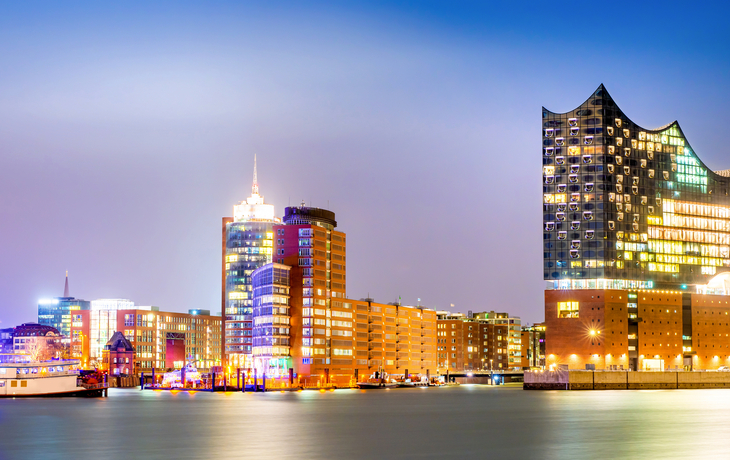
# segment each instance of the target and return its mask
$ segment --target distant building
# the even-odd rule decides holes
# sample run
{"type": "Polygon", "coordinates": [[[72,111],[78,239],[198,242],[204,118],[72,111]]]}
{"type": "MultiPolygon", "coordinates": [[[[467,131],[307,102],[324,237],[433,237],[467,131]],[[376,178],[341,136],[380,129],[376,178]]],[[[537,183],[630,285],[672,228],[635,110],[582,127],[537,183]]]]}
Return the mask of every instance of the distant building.
{"type": "Polygon", "coordinates": [[[194,309],[187,313],[169,312],[161,312],[158,307],[146,306],[134,306],[133,302],[118,299],[91,302],[97,307],[106,309],[76,312],[73,316],[71,352],[73,358],[81,359],[83,368],[101,367],[104,362],[104,349],[116,332],[121,332],[135,348],[135,359],[134,371],[149,373],[153,368],[158,371],[185,366],[187,360],[194,362],[201,371],[221,364],[221,317],[211,316],[209,310],[194,309]],[[97,344],[101,337],[109,337],[100,349],[97,344]]]}
{"type": "Polygon", "coordinates": [[[546,327],[544,323],[537,323],[531,326],[523,326],[521,334],[522,358],[522,364],[523,368],[533,368],[537,367],[541,368],[545,368],[545,352],[546,348],[545,337],[545,333],[546,327]]]}
{"type": "Polygon", "coordinates": [[[225,338],[222,351],[226,365],[245,368],[252,367],[252,308],[253,308],[251,275],[254,270],[272,261],[273,245],[273,225],[281,221],[275,217],[274,205],[264,204],[264,197],[259,194],[255,159],[252,195],[233,207],[233,218],[225,217],[222,223],[222,302],[221,306],[224,316],[222,327],[222,334],[225,338]]]}
{"type": "Polygon", "coordinates": [[[68,273],[66,273],[64,296],[55,298],[45,299],[41,299],[38,304],[38,323],[44,325],[52,327],[58,330],[63,337],[62,341],[67,347],[70,342],[71,316],[73,311],[86,310],[90,310],[90,302],[82,299],[76,299],[69,295],[68,273]]]}
{"type": "Polygon", "coordinates": [[[0,353],[13,353],[13,328],[5,328],[0,330],[0,353]]]}
{"type": "Polygon", "coordinates": [[[111,375],[135,375],[135,348],[131,342],[126,338],[122,332],[116,331],[104,347],[102,355],[102,364],[101,369],[106,371],[111,375]]]}
{"type": "Polygon", "coordinates": [[[461,313],[438,312],[438,365],[441,373],[458,371],[481,370],[518,370],[522,369],[521,321],[519,317],[511,316],[507,313],[491,312],[474,313],[469,317],[461,313]]]}
{"type": "Polygon", "coordinates": [[[36,323],[24,323],[13,329],[13,352],[17,354],[28,354],[32,360],[39,361],[63,357],[63,347],[61,343],[61,336],[56,328],[36,323]]]}

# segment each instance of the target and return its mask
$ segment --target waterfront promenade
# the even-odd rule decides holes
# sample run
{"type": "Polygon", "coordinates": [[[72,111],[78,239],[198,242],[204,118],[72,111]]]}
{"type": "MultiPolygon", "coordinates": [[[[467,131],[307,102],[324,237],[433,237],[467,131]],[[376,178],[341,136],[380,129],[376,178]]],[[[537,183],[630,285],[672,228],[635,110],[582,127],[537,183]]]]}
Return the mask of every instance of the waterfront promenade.
{"type": "Polygon", "coordinates": [[[197,458],[356,459],[475,458],[530,459],[698,458],[729,458],[730,448],[724,441],[730,434],[730,390],[704,390],[575,392],[557,391],[531,392],[508,386],[463,385],[449,388],[384,390],[377,391],[339,390],[331,392],[267,393],[195,394],[113,389],[105,399],[74,399],[8,400],[0,404],[0,458],[151,459],[186,459],[197,458]]]}

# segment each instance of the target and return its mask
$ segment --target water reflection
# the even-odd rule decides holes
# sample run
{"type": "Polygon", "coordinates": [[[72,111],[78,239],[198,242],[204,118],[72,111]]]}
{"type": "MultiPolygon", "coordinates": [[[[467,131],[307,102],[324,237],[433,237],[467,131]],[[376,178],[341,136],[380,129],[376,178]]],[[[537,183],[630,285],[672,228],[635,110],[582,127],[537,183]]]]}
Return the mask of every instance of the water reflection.
{"type": "Polygon", "coordinates": [[[730,458],[730,448],[726,441],[730,432],[730,390],[713,390],[541,392],[478,386],[464,386],[456,388],[318,392],[251,394],[232,393],[225,395],[200,392],[195,394],[128,390],[112,390],[108,399],[0,400],[0,457],[5,458],[161,458],[356,458],[545,458],[549,459],[622,458],[730,458]]]}

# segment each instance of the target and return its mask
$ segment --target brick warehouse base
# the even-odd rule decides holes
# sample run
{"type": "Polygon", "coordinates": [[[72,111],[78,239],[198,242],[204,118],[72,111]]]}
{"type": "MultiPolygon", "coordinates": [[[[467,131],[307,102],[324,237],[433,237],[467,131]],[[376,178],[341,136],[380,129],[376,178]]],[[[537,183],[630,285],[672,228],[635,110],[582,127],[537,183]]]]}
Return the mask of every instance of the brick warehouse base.
{"type": "Polygon", "coordinates": [[[523,390],[613,390],[626,389],[630,390],[649,389],[692,389],[715,388],[730,388],[730,372],[710,372],[698,371],[694,372],[674,371],[640,372],[626,371],[596,371],[560,370],[556,371],[525,371],[523,390]]]}

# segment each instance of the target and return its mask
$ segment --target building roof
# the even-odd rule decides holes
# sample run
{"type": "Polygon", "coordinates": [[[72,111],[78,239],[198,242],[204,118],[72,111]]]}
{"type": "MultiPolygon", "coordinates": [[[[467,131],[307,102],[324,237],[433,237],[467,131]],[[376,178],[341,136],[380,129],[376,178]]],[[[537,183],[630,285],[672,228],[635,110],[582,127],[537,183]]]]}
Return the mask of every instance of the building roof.
{"type": "Polygon", "coordinates": [[[122,332],[116,331],[109,340],[106,344],[104,348],[106,350],[111,350],[115,351],[120,348],[124,348],[124,351],[135,351],[134,347],[128,339],[124,336],[122,332]]]}
{"type": "Polygon", "coordinates": [[[51,326],[43,325],[36,323],[31,323],[24,323],[19,326],[16,326],[13,330],[13,337],[48,336],[60,336],[59,330],[51,326]]]}

